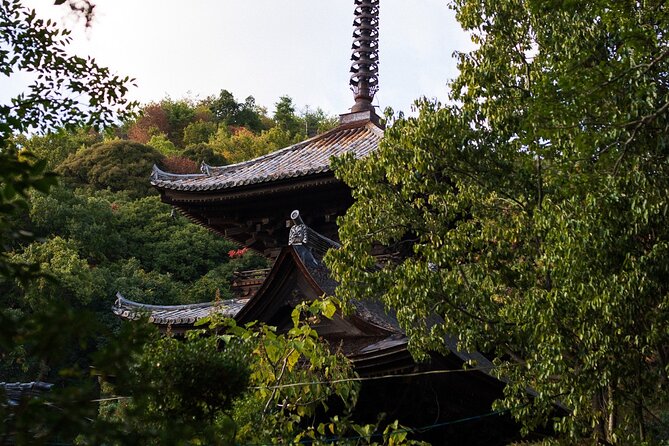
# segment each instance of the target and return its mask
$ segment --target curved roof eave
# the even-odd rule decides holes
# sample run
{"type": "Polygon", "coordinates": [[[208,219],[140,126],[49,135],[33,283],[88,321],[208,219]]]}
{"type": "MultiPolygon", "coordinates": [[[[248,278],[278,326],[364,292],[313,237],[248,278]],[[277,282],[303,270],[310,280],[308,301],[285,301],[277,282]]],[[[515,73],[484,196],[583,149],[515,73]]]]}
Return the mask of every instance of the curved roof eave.
{"type": "Polygon", "coordinates": [[[343,125],[304,141],[254,159],[226,166],[216,167],[202,164],[203,173],[187,174],[176,174],[165,172],[155,166],[151,178],[151,184],[158,189],[191,192],[200,192],[239,188],[254,185],[269,184],[280,180],[295,179],[331,172],[330,162],[333,157],[341,156],[347,153],[352,153],[359,158],[367,156],[378,148],[378,144],[383,136],[383,130],[370,121],[364,121],[343,125]]]}

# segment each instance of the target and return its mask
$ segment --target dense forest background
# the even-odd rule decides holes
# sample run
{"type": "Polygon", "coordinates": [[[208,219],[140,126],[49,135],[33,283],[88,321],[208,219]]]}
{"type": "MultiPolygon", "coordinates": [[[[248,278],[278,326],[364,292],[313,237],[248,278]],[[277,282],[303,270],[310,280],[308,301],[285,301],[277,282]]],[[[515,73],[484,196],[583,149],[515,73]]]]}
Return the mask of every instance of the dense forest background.
{"type": "MultiPolygon", "coordinates": [[[[318,108],[297,113],[290,97],[280,97],[271,116],[250,97],[240,102],[226,90],[200,101],[166,99],[140,107],[120,123],[109,123],[102,131],[82,123],[50,126],[47,131],[15,133],[4,140],[0,155],[18,164],[1,164],[3,205],[0,229],[4,244],[0,266],[0,382],[46,382],[53,386],[44,399],[26,399],[17,407],[7,406],[0,398],[0,444],[228,444],[325,435],[325,423],[315,424],[314,412],[327,413],[327,402],[340,401],[327,429],[330,436],[359,431],[371,439],[378,427],[354,425],[349,417],[358,395],[350,364],[338,353],[333,354],[301,317],[331,317],[336,306],[328,300],[295,310],[295,329],[286,335],[277,335],[272,327],[258,326],[250,329],[213,317],[199,330],[192,331],[185,339],[159,335],[151,323],[121,321],[110,310],[118,292],[127,298],[149,304],[183,304],[232,298],[231,285],[234,272],[267,267],[268,260],[190,222],[163,202],[148,180],[153,166],[175,173],[199,172],[201,163],[220,165],[238,162],[282,148],[334,127],[338,121],[318,108]],[[289,407],[284,402],[300,399],[308,393],[310,402],[289,407]],[[305,387],[270,387],[304,381],[305,387]],[[330,386],[327,381],[343,379],[330,386]]],[[[403,440],[407,431],[394,432],[394,426],[387,434],[403,440]]]]}
{"type": "MultiPolygon", "coordinates": [[[[342,247],[325,258],[339,285],[336,298],[296,308],[293,328],[283,336],[266,326],[236,327],[232,321],[212,320],[213,332],[194,331],[182,341],[152,333],[149,324],[118,324],[109,310],[115,291],[148,303],[179,303],[230,296],[227,284],[232,271],[264,265],[257,257],[230,255],[233,246],[187,223],[161,203],[146,181],[151,165],[178,172],[196,172],[200,163],[232,163],[268,152],[332,126],[333,120],[321,112],[297,114],[290,98],[280,98],[272,118],[249,97],[241,103],[226,91],[202,101],[164,101],[144,106],[141,115],[133,117],[133,105],[125,99],[131,79],[113,75],[93,59],[68,55],[69,34],[14,0],[0,1],[0,71],[5,77],[27,72],[39,73],[35,84],[0,108],[0,350],[3,380],[48,379],[57,385],[48,395],[12,407],[0,403],[0,443],[11,437],[18,444],[356,444],[363,443],[406,444],[410,431],[388,420],[360,427],[350,418],[359,390],[348,361],[325,348],[308,322],[333,315],[337,307],[361,298],[380,300],[396,313],[416,359],[446,350],[443,337],[457,335],[459,351],[483,351],[494,362],[496,376],[508,383],[493,408],[515,416],[525,433],[544,427],[552,434],[544,444],[667,444],[669,412],[669,201],[669,10],[665,1],[577,2],[452,0],[456,16],[477,47],[470,52],[457,54],[459,72],[446,104],[424,99],[416,104],[417,116],[391,115],[378,151],[359,161],[347,156],[334,162],[335,173],[352,188],[355,203],[338,223],[342,247]],[[371,253],[374,245],[407,246],[410,255],[379,270],[371,253]]],[[[56,0],[76,10],[89,1],[56,0]]]]}
{"type": "MultiPolygon", "coordinates": [[[[241,161],[276,150],[333,127],[337,120],[318,109],[297,113],[291,98],[283,95],[275,105],[276,111],[272,117],[250,97],[239,103],[230,92],[223,90],[218,94],[199,101],[166,99],[140,107],[136,118],[99,132],[91,127],[59,128],[42,135],[15,136],[11,144],[48,162],[46,168],[58,173],[59,184],[48,195],[34,190],[25,211],[16,216],[23,230],[35,236],[30,243],[16,241],[9,252],[11,262],[39,265],[44,277],[26,284],[6,279],[0,281],[0,305],[17,313],[30,312],[46,302],[65,302],[76,308],[87,309],[112,330],[120,324],[109,310],[117,292],[129,299],[151,304],[183,304],[231,298],[230,284],[233,272],[268,266],[266,259],[250,252],[241,256],[235,254],[238,246],[192,223],[161,202],[156,191],[148,184],[153,164],[164,170],[177,173],[199,172],[200,162],[222,165],[241,161]]],[[[4,381],[40,381],[59,382],[64,363],[30,360],[20,348],[2,359],[0,374],[4,381]]],[[[76,357],[86,367],[84,356],[73,346],[71,354],[63,357],[66,363],[76,357]]]]}

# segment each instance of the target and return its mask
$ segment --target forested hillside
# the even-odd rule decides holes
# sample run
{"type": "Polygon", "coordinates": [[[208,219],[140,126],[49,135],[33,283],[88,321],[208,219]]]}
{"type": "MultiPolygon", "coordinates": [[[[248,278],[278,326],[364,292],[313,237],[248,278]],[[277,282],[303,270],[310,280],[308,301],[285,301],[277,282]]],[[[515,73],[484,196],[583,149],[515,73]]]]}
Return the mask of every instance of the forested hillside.
{"type": "MultiPolygon", "coordinates": [[[[390,115],[378,151],[358,160],[350,154],[332,162],[337,176],[351,188],[355,202],[338,222],[341,249],[329,251],[325,260],[338,284],[336,295],[295,307],[292,327],[284,334],[257,322],[239,328],[233,320],[212,316],[184,337],[160,336],[150,323],[120,323],[109,310],[117,291],[129,298],[159,305],[231,298],[230,279],[234,271],[266,266],[266,261],[194,225],[160,201],[148,180],[152,164],[175,173],[197,172],[202,162],[214,165],[236,163],[294,143],[333,126],[336,121],[322,111],[298,113],[290,97],[279,97],[273,115],[249,97],[241,101],[225,90],[204,99],[165,99],[138,107],[125,98],[132,79],[115,75],[94,60],[68,54],[69,33],[22,5],[21,0],[0,0],[0,74],[11,77],[37,72],[36,81],[0,108],[0,381],[49,381],[50,391],[17,402],[0,393],[0,444],[39,445],[104,445],[418,444],[410,439],[431,429],[501,415],[515,417],[523,434],[541,432],[540,444],[669,445],[669,166],[669,10],[665,1],[574,2],[453,0],[450,5],[477,48],[457,55],[459,73],[445,102],[417,101],[416,116],[390,115]],[[439,354],[479,352],[492,365],[484,370],[504,384],[503,394],[488,412],[410,429],[380,415],[375,425],[359,425],[354,417],[361,381],[341,351],[328,347],[313,328],[340,309],[365,299],[381,302],[394,313],[407,338],[411,360],[429,360],[439,354]],[[389,248],[383,267],[373,254],[381,247],[389,248]]],[[[94,5],[88,0],[56,0],[56,5],[67,4],[90,24],[94,5]]],[[[461,367],[438,371],[450,374],[477,371],[478,359],[471,355],[461,367]]],[[[453,396],[428,386],[438,399],[453,396]]]]}
{"type": "MultiPolygon", "coordinates": [[[[138,112],[136,118],[99,132],[89,127],[57,128],[43,135],[17,136],[9,143],[48,162],[46,167],[58,174],[58,185],[48,194],[35,191],[31,194],[28,207],[16,217],[21,223],[21,229],[35,235],[31,243],[15,242],[9,252],[10,262],[39,265],[44,277],[25,284],[6,279],[0,282],[0,305],[17,313],[29,312],[46,302],[61,301],[91,312],[113,330],[119,323],[109,310],[117,292],[129,299],[151,304],[179,304],[211,301],[233,297],[230,288],[233,272],[268,266],[265,259],[250,252],[242,256],[231,255],[239,246],[192,223],[162,203],[149,182],[152,166],[177,173],[198,172],[200,162],[222,165],[243,160],[276,150],[333,126],[336,121],[319,109],[312,113],[297,114],[291,98],[283,96],[276,105],[276,112],[272,118],[250,98],[238,103],[231,93],[223,89],[220,94],[200,101],[167,99],[143,106],[138,112]]],[[[0,375],[4,381],[59,381],[62,364],[48,361],[31,361],[21,349],[5,356],[0,366],[0,375]]],[[[72,355],[78,355],[74,346],[72,355]]]]}
{"type": "MultiPolygon", "coordinates": [[[[246,251],[190,222],[163,203],[148,183],[153,164],[172,172],[198,172],[201,161],[220,166],[262,155],[332,127],[336,121],[319,109],[298,114],[290,97],[280,97],[271,116],[250,97],[239,103],[227,90],[203,100],[163,100],[136,108],[124,98],[130,78],[114,76],[91,60],[67,55],[68,33],[15,0],[2,2],[0,12],[0,48],[9,48],[17,58],[0,58],[0,71],[8,76],[24,72],[40,72],[40,79],[0,110],[0,383],[0,444],[38,445],[45,444],[225,444],[270,442],[325,436],[326,423],[328,435],[347,435],[358,430],[371,438],[376,426],[355,426],[349,416],[358,396],[350,364],[338,353],[331,353],[303,318],[332,317],[336,304],[328,300],[295,310],[295,328],[285,335],[277,335],[270,326],[236,327],[233,322],[214,318],[184,339],[160,336],[150,323],[123,323],[110,311],[117,291],[128,298],[152,304],[176,304],[232,298],[230,283],[233,272],[267,266],[267,259],[246,251]],[[48,382],[48,394],[14,401],[4,391],[6,382],[48,382]],[[326,403],[337,402],[337,410],[329,412],[326,403]],[[46,59],[34,54],[53,54],[46,59]]],[[[92,3],[74,1],[65,3],[85,15],[89,25],[92,3]]],[[[387,430],[386,437],[405,438],[405,431],[387,430]]]]}

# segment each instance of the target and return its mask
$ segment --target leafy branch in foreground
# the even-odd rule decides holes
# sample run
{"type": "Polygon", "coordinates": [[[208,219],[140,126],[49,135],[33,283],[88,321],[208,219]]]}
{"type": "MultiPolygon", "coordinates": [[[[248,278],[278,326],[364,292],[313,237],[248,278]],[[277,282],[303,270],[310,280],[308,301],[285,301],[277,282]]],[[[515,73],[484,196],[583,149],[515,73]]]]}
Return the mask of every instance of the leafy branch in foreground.
{"type": "Polygon", "coordinates": [[[59,28],[55,22],[38,18],[35,11],[23,6],[19,0],[2,0],[0,11],[0,74],[9,77],[21,74],[28,76],[31,80],[27,93],[22,93],[11,99],[10,104],[0,104],[0,148],[4,147],[6,141],[12,134],[33,130],[47,131],[60,127],[69,127],[80,125],[103,126],[130,117],[136,104],[124,98],[132,79],[113,74],[108,68],[101,66],[91,57],[85,58],[68,54],[67,47],[71,42],[70,31],[59,28]]]}
{"type": "MultiPolygon", "coordinates": [[[[87,124],[104,126],[131,114],[133,104],[124,98],[130,79],[117,76],[91,59],[69,55],[66,48],[70,42],[69,31],[61,29],[53,22],[39,19],[34,10],[28,9],[18,0],[1,0],[0,5],[0,75],[15,79],[20,74],[32,78],[27,93],[21,93],[6,104],[0,104],[0,287],[4,290],[12,287],[16,281],[24,285],[34,282],[37,277],[43,277],[37,264],[14,262],[9,251],[33,239],[31,234],[22,229],[31,191],[46,193],[56,183],[55,175],[46,171],[47,164],[16,145],[10,137],[30,131],[47,131],[61,126],[70,127],[87,124]]],[[[67,345],[75,345],[89,354],[94,337],[102,333],[88,313],[76,310],[63,302],[47,303],[28,313],[15,309],[11,297],[3,294],[0,309],[0,354],[3,364],[17,352],[36,363],[45,359],[63,356],[67,345]]],[[[16,407],[6,405],[4,395],[0,396],[1,440],[19,444],[42,444],[55,438],[70,441],[89,424],[88,417],[96,408],[88,403],[95,390],[89,372],[78,369],[78,363],[67,360],[71,366],[59,371],[64,387],[50,395],[48,405],[39,399],[16,407]]]]}
{"type": "Polygon", "coordinates": [[[560,438],[589,437],[601,442],[638,444],[667,438],[649,436],[650,430],[667,432],[661,421],[667,415],[669,372],[669,228],[665,222],[669,207],[669,113],[669,11],[664,1],[618,2],[495,1],[457,0],[452,4],[463,27],[471,32],[478,49],[459,55],[460,76],[452,83],[452,104],[445,106],[430,101],[420,101],[418,117],[398,118],[387,131],[379,152],[362,161],[338,161],[339,176],[352,187],[356,202],[339,224],[343,248],[330,254],[329,263],[341,285],[337,293],[345,299],[380,296],[397,314],[416,355],[444,348],[444,335],[458,335],[460,349],[483,351],[505,368],[506,391],[498,407],[510,409],[527,429],[550,424],[560,438]],[[377,271],[370,250],[379,245],[390,247],[408,246],[402,262],[377,271]],[[567,409],[564,416],[555,415],[556,404],[567,409]]]}
{"type": "MultiPolygon", "coordinates": [[[[377,444],[377,438],[390,445],[417,444],[406,439],[410,431],[394,423],[383,430],[377,425],[358,426],[351,417],[357,400],[359,386],[348,360],[339,352],[332,352],[327,343],[319,338],[312,325],[335,314],[337,302],[331,298],[297,306],[292,315],[294,324],[287,334],[278,334],[275,328],[264,325],[237,326],[233,320],[212,316],[198,324],[209,325],[208,330],[190,331],[182,341],[168,336],[148,344],[123,380],[116,379],[108,390],[133,395],[128,399],[106,403],[101,408],[106,420],[117,425],[120,444],[131,437],[136,444],[306,444],[377,444]]],[[[103,440],[116,439],[105,430],[103,440]]]]}

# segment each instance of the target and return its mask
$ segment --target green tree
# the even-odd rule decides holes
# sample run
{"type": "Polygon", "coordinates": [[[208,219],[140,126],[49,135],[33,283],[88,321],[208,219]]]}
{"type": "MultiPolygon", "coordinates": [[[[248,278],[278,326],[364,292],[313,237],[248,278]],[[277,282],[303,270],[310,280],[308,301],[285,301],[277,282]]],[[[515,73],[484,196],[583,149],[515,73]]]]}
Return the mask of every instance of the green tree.
{"type": "Polygon", "coordinates": [[[191,123],[184,129],[183,140],[184,147],[193,144],[207,143],[214,134],[216,133],[217,127],[215,123],[206,121],[196,121],[191,123]]]}
{"type": "Polygon", "coordinates": [[[70,190],[64,187],[54,188],[49,195],[32,194],[29,213],[31,228],[35,235],[42,239],[48,239],[54,237],[63,237],[75,245],[80,256],[88,261],[92,265],[98,265],[121,258],[127,254],[126,235],[118,230],[118,220],[117,209],[127,198],[121,195],[102,192],[90,193],[84,189],[70,190]]]}
{"type": "Polygon", "coordinates": [[[179,151],[173,142],[168,138],[166,134],[162,133],[153,134],[146,145],[152,147],[160,153],[165,156],[176,155],[179,151]]]}
{"type": "Polygon", "coordinates": [[[221,90],[218,97],[208,97],[205,101],[212,113],[216,121],[217,122],[226,125],[232,120],[239,110],[239,105],[232,93],[227,90],[221,90]]]}
{"type": "Polygon", "coordinates": [[[200,163],[204,162],[210,165],[221,166],[228,163],[224,156],[216,151],[213,145],[208,143],[200,143],[188,145],[182,153],[183,156],[199,164],[200,163]]]}
{"type": "Polygon", "coordinates": [[[300,120],[303,122],[304,132],[304,137],[311,137],[334,128],[338,125],[339,121],[338,117],[334,116],[329,116],[318,106],[315,111],[311,111],[309,106],[306,106],[300,116],[300,120]]]}
{"type": "Polygon", "coordinates": [[[262,133],[259,138],[259,144],[266,148],[267,153],[295,144],[301,141],[303,139],[298,135],[291,135],[291,133],[277,126],[263,132],[262,133]]]}
{"type": "Polygon", "coordinates": [[[222,90],[217,97],[210,97],[203,101],[203,105],[206,105],[211,111],[217,123],[228,126],[235,126],[244,127],[256,133],[266,128],[263,122],[264,114],[264,109],[256,105],[254,96],[248,96],[243,103],[238,103],[233,94],[226,90],[222,90]]]}
{"type": "Polygon", "coordinates": [[[78,128],[71,131],[60,128],[58,130],[41,135],[34,135],[30,138],[25,135],[18,135],[15,139],[14,143],[22,149],[30,152],[40,159],[47,161],[47,168],[53,170],[70,155],[74,153],[80,149],[89,147],[102,141],[100,134],[90,128],[78,128]]]}
{"type": "Polygon", "coordinates": [[[109,307],[114,298],[116,292],[121,292],[124,297],[149,304],[168,305],[181,303],[184,298],[186,287],[183,283],[175,280],[169,275],[147,268],[138,259],[131,257],[104,266],[100,272],[103,278],[104,288],[99,297],[104,315],[110,316],[109,307]]]}
{"type": "Polygon", "coordinates": [[[301,130],[301,126],[298,118],[295,113],[295,106],[292,99],[288,96],[281,96],[279,100],[275,105],[274,121],[279,128],[290,133],[292,135],[298,134],[301,130]]]}
{"type": "Polygon", "coordinates": [[[14,147],[6,147],[0,150],[0,281],[16,278],[27,280],[35,275],[37,268],[33,265],[17,264],[9,260],[10,249],[18,243],[32,241],[32,235],[23,226],[21,219],[28,206],[28,198],[31,192],[36,190],[47,192],[57,181],[54,174],[46,172],[46,161],[42,160],[37,161],[34,157],[26,153],[20,155],[14,147]]]}
{"type": "Polygon", "coordinates": [[[47,300],[56,301],[63,304],[71,304],[83,306],[91,302],[95,290],[93,284],[93,277],[86,260],[81,258],[73,243],[60,237],[55,237],[45,242],[36,242],[27,247],[24,252],[18,255],[18,261],[39,265],[40,269],[43,274],[39,279],[22,285],[25,291],[24,298],[28,304],[34,308],[38,308],[47,300]]]}
{"type": "Polygon", "coordinates": [[[210,142],[217,152],[221,153],[228,162],[235,163],[254,158],[269,152],[270,148],[259,143],[259,137],[252,132],[244,128],[239,128],[232,134],[219,131],[216,136],[210,142]]]}
{"type": "Polygon", "coordinates": [[[169,131],[167,135],[174,145],[180,147],[184,147],[184,131],[191,123],[195,121],[195,107],[190,99],[174,100],[167,98],[160,102],[161,107],[165,110],[169,127],[169,131]]]}
{"type": "Polygon", "coordinates": [[[147,345],[131,370],[131,378],[120,387],[134,398],[115,412],[106,408],[108,414],[116,418],[130,440],[135,444],[177,445],[182,444],[234,444],[227,440],[234,435],[231,423],[217,423],[217,418],[225,418],[237,398],[247,390],[250,372],[248,357],[251,349],[240,339],[220,336],[206,336],[202,333],[191,332],[186,341],[169,337],[165,337],[147,345]]]}
{"type": "Polygon", "coordinates": [[[145,249],[149,251],[150,258],[144,255],[145,261],[154,270],[171,273],[176,279],[187,281],[202,276],[219,264],[227,260],[227,254],[229,250],[235,248],[234,244],[220,237],[216,236],[205,229],[183,221],[179,225],[174,225],[169,235],[151,245],[143,243],[137,245],[137,249],[145,249]]]}
{"type": "Polygon", "coordinates": [[[155,192],[147,180],[154,164],[160,164],[163,158],[162,154],[153,148],[142,144],[121,140],[97,144],[85,150],[76,153],[67,158],[58,168],[58,173],[62,174],[68,184],[84,186],[91,186],[98,189],[108,188],[113,191],[127,191],[134,197],[141,197],[155,192]]]}
{"type": "Polygon", "coordinates": [[[239,104],[239,109],[235,116],[234,120],[230,124],[243,126],[256,133],[263,130],[263,124],[261,118],[261,109],[256,105],[254,96],[248,96],[243,103],[239,104]]]}
{"type": "Polygon", "coordinates": [[[292,133],[277,126],[267,130],[263,131],[258,135],[244,128],[238,129],[232,134],[226,130],[219,128],[216,135],[211,139],[208,145],[213,149],[215,153],[221,153],[227,163],[236,163],[250,159],[287,147],[300,141],[303,137],[298,133],[292,133]]]}
{"type": "Polygon", "coordinates": [[[566,437],[589,436],[602,442],[637,444],[648,439],[647,425],[666,415],[669,332],[665,329],[669,320],[669,235],[667,222],[669,179],[667,139],[669,92],[669,12],[664,2],[454,1],[459,23],[471,32],[478,49],[459,55],[460,76],[453,82],[450,106],[421,101],[418,117],[398,117],[387,131],[378,153],[363,161],[339,163],[339,174],[352,188],[357,201],[341,221],[340,235],[344,248],[330,255],[330,263],[340,283],[339,294],[347,299],[379,297],[396,312],[418,357],[430,350],[442,350],[445,334],[458,335],[460,350],[479,350],[491,356],[508,385],[498,407],[509,408],[528,430],[546,423],[566,437]],[[378,270],[369,251],[380,244],[403,259],[378,270]],[[561,416],[555,407],[558,403],[567,410],[561,416]]]}

